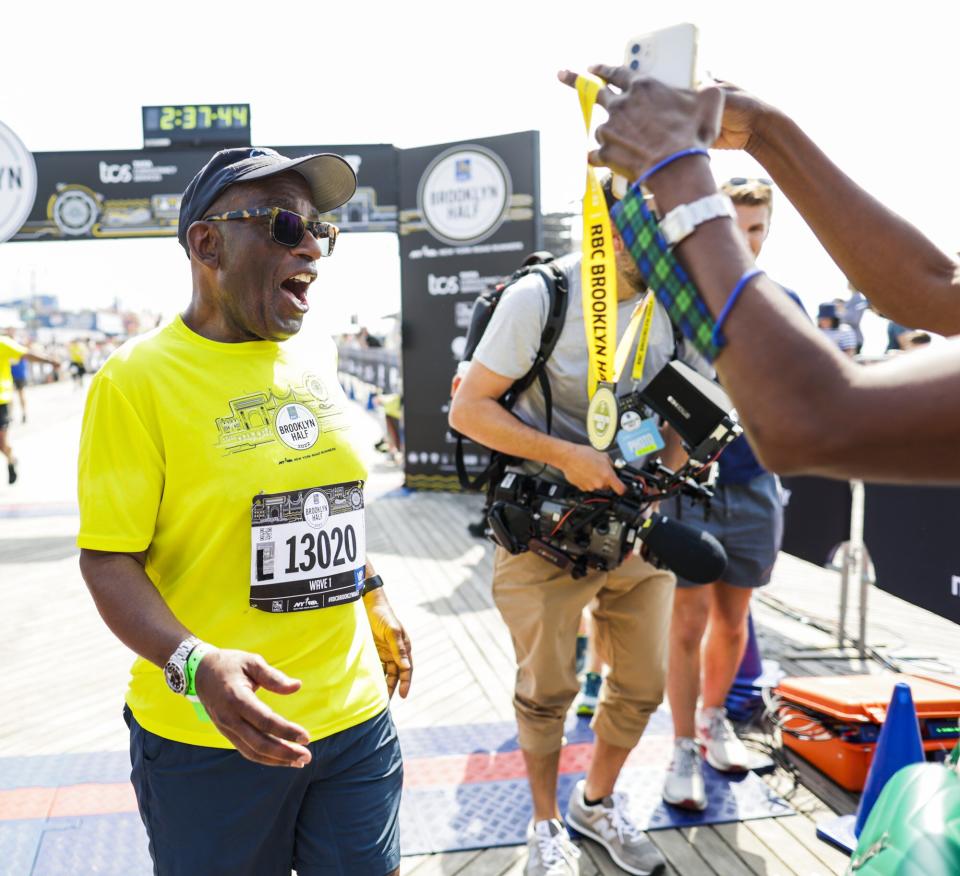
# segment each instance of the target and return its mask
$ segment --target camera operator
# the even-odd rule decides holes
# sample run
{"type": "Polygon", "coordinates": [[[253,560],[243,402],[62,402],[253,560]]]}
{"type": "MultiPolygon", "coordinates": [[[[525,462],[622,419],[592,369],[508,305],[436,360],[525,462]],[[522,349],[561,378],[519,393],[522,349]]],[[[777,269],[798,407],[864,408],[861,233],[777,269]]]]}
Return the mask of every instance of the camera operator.
{"type": "MultiPolygon", "coordinates": [[[[575,667],[575,644],[582,609],[593,601],[597,646],[610,671],[593,722],[596,742],[586,780],[578,783],[571,795],[566,819],[576,830],[600,842],[629,873],[651,873],[664,863],[661,855],[630,821],[625,797],[613,791],[620,770],[662,699],[674,576],[633,554],[611,572],[591,571],[577,578],[530,552],[512,555],[498,546],[494,564],[493,598],[513,638],[518,664],[514,703],[533,804],[533,821],[528,831],[528,874],[578,873],[577,854],[558,816],[557,780],[565,717],[578,689],[575,667]]],[[[552,432],[547,435],[545,402],[539,383],[534,382],[510,413],[497,400],[532,367],[547,318],[548,290],[540,276],[533,273],[515,283],[500,302],[450,407],[450,426],[484,445],[524,460],[521,470],[587,491],[610,490],[622,495],[625,490],[608,455],[589,446],[587,431],[589,361],[581,303],[581,256],[575,253],[556,262],[568,277],[569,303],[563,328],[546,368],[552,395],[552,432]]],[[[702,358],[674,335],[667,313],[650,297],[652,309],[646,356],[636,382],[627,368],[617,393],[644,386],[675,354],[706,375],[713,373],[702,358]]],[[[614,231],[618,288],[618,340],[623,337],[645,290],[635,265],[614,231]]],[[[670,466],[682,452],[675,443],[663,460],[670,466]]],[[[609,178],[604,187],[611,205],[609,178]]]]}
{"type": "MultiPolygon", "coordinates": [[[[727,310],[717,368],[764,466],[775,471],[883,481],[940,483],[960,481],[960,407],[955,403],[960,382],[960,339],[865,369],[848,360],[801,317],[775,284],[760,274],[743,282],[754,265],[732,221],[704,221],[674,249],[715,320],[727,310]]],[[[632,181],[649,172],[644,184],[654,195],[661,215],[717,191],[706,151],[709,147],[747,150],[762,165],[804,217],[843,273],[888,318],[947,335],[960,333],[960,276],[957,264],[908,223],[882,205],[844,175],[787,115],[732,86],[710,87],[698,92],[674,89],[621,68],[599,65],[590,70],[617,89],[602,88],[597,99],[610,115],[596,133],[600,148],[590,154],[590,163],[610,167],[632,181]]],[[[577,76],[562,70],[560,80],[573,88],[577,76]]],[[[632,187],[623,201],[634,205],[640,194],[632,187]]]]}

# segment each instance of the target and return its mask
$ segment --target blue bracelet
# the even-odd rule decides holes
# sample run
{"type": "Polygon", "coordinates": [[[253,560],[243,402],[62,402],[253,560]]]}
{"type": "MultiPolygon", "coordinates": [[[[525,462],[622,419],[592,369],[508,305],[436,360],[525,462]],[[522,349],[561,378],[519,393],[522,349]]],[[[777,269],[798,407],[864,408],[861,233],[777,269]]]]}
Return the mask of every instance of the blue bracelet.
{"type": "Polygon", "coordinates": [[[727,344],[721,330],[723,325],[741,293],[750,280],[764,273],[761,269],[754,268],[746,271],[741,277],[733,289],[716,321],[712,334],[712,342],[718,349],[727,344]]]}
{"type": "Polygon", "coordinates": [[[652,175],[664,167],[681,158],[692,155],[704,155],[709,157],[709,151],[703,148],[697,148],[691,147],[677,152],[668,156],[657,163],[640,176],[636,182],[642,184],[652,175]]]}

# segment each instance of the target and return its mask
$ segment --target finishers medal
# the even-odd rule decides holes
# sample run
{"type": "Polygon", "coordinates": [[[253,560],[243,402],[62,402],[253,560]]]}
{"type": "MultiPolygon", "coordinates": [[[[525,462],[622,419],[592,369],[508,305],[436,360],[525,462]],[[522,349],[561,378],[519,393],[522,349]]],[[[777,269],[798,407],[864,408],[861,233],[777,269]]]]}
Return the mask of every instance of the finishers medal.
{"type": "Polygon", "coordinates": [[[618,404],[613,384],[603,382],[598,385],[589,405],[586,422],[588,438],[592,446],[599,451],[606,451],[613,443],[617,430],[618,404]]]}

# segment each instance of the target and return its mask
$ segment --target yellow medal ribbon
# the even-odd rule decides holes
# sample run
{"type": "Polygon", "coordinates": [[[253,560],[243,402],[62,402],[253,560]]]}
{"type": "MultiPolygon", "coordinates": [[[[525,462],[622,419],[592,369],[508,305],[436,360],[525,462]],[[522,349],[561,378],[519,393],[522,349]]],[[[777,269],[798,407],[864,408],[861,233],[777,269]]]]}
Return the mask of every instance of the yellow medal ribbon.
{"type": "MultiPolygon", "coordinates": [[[[588,396],[592,399],[599,383],[615,385],[614,370],[615,351],[617,336],[617,286],[616,265],[609,214],[603,192],[592,166],[588,165],[583,203],[583,255],[581,269],[582,303],[589,362],[588,385],[588,396]]],[[[593,105],[602,84],[598,81],[578,75],[576,85],[586,129],[589,136],[593,105]]]]}
{"type": "Polygon", "coordinates": [[[589,404],[586,424],[588,437],[592,446],[598,450],[607,450],[612,444],[618,428],[619,410],[615,389],[624,367],[638,329],[642,325],[633,368],[633,378],[638,379],[642,374],[647,351],[653,311],[653,296],[649,291],[642,301],[638,303],[633,312],[627,330],[617,346],[611,382],[599,382],[589,404]]]}
{"type": "Polygon", "coordinates": [[[653,294],[648,291],[642,301],[638,303],[631,317],[631,321],[626,332],[617,347],[613,375],[614,385],[618,382],[622,372],[639,324],[642,325],[632,371],[632,379],[637,380],[641,379],[649,343],[649,337],[653,313],[653,294]]]}

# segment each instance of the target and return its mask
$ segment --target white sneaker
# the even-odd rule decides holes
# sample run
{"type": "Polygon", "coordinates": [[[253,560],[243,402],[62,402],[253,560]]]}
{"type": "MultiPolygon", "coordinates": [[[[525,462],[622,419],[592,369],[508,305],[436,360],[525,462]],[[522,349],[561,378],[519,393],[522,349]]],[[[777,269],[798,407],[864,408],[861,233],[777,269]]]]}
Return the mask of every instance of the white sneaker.
{"type": "Polygon", "coordinates": [[[726,715],[726,711],[723,707],[706,709],[701,712],[698,722],[698,733],[706,761],[715,769],[721,772],[748,772],[750,759],[748,751],[736,734],[726,715]]]}
{"type": "Polygon", "coordinates": [[[675,741],[673,758],[667,772],[661,797],[668,803],[681,808],[697,811],[703,811],[707,805],[702,767],[702,757],[699,745],[693,738],[678,737],[675,741]]]}
{"type": "Polygon", "coordinates": [[[530,823],[527,830],[528,859],[524,872],[525,876],[579,876],[579,863],[580,851],[572,842],[563,824],[557,818],[530,823]]]}

